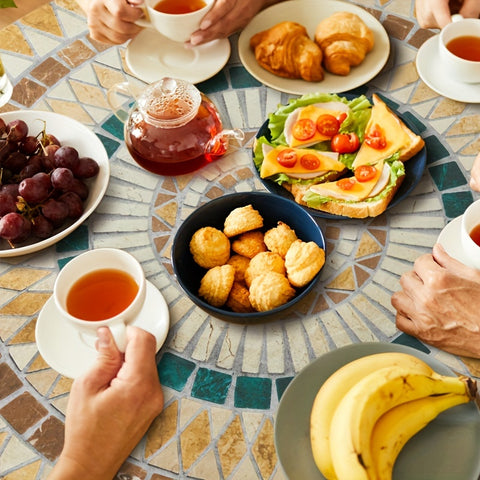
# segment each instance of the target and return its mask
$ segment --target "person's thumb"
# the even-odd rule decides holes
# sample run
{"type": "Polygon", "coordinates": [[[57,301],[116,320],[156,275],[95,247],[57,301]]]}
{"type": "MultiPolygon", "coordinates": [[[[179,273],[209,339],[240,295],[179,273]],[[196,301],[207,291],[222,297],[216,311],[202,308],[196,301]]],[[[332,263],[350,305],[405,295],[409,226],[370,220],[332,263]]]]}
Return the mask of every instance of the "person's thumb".
{"type": "Polygon", "coordinates": [[[448,270],[452,274],[459,276],[465,279],[478,279],[478,271],[462,263],[449,255],[441,244],[438,243],[433,246],[433,255],[437,263],[448,270]]]}
{"type": "Polygon", "coordinates": [[[87,374],[91,388],[99,390],[109,385],[112,379],[115,378],[123,362],[123,355],[118,349],[109,328],[105,327],[101,327],[97,331],[98,338],[96,343],[97,355],[96,361],[87,374]]]}

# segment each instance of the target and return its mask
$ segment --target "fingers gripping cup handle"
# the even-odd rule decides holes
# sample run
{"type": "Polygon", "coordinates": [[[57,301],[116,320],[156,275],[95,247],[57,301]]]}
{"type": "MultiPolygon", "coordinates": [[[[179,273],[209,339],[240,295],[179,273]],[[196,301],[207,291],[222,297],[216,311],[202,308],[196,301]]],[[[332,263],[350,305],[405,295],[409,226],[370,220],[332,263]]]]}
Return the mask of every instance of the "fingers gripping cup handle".
{"type": "Polygon", "coordinates": [[[118,349],[122,353],[124,353],[126,348],[126,325],[122,321],[117,323],[109,326],[111,332],[118,349]]]}

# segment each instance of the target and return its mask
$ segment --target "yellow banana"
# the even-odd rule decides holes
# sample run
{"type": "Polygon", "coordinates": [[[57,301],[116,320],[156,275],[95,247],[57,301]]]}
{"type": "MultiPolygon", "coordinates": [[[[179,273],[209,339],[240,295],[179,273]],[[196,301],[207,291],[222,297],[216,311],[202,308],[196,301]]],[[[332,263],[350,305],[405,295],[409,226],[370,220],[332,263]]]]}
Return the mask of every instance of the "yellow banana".
{"type": "Polygon", "coordinates": [[[371,438],[372,460],[376,470],[377,479],[385,480],[391,480],[394,464],[400,452],[409,439],[421,430],[442,412],[454,406],[469,402],[473,398],[467,394],[451,394],[428,396],[401,404],[389,410],[381,416],[374,426],[371,438]]]}
{"type": "Polygon", "coordinates": [[[403,352],[383,352],[362,357],[348,363],[333,373],[324,383],[317,394],[313,404],[310,420],[310,435],[313,458],[318,468],[327,480],[337,480],[330,453],[330,424],[335,410],[343,397],[352,386],[361,379],[382,367],[392,366],[402,366],[406,368],[414,369],[427,374],[433,373],[431,367],[419,358],[403,352]]]}
{"type": "Polygon", "coordinates": [[[335,472],[339,480],[371,480],[376,479],[375,471],[371,455],[371,435],[375,424],[382,414],[394,407],[405,402],[435,394],[453,393],[464,395],[468,391],[467,386],[471,380],[466,377],[453,377],[440,375],[434,372],[430,374],[418,373],[410,368],[394,367],[384,367],[368,375],[355,384],[345,395],[336,409],[331,422],[330,431],[330,449],[335,472]]]}

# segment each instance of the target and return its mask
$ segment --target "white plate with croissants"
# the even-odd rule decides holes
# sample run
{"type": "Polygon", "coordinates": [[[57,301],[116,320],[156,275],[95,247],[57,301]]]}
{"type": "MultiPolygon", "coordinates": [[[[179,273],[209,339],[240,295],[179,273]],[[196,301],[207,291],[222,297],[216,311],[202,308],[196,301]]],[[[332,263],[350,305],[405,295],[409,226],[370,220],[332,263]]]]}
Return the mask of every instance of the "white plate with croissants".
{"type": "Polygon", "coordinates": [[[238,45],[240,59],[250,74],[265,85],[286,93],[295,94],[303,94],[320,91],[332,93],[345,92],[365,84],[377,75],[387,62],[390,51],[390,43],[388,35],[380,22],[364,9],[353,4],[335,0],[290,0],[272,6],[260,12],[247,26],[240,35],[238,45]]]}

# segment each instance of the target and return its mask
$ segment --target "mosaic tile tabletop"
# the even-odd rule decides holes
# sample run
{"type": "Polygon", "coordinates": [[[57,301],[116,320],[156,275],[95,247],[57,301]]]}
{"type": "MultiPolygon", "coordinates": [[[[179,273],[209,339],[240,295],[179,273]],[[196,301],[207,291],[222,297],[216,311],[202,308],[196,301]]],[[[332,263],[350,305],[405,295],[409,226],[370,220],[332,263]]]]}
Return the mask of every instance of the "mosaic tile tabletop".
{"type": "Polygon", "coordinates": [[[433,355],[456,370],[478,376],[479,364],[433,350],[396,330],[390,297],[399,287],[399,277],[421,253],[429,252],[443,227],[462,212],[476,198],[468,186],[469,171],[480,146],[480,106],[448,100],[429,89],[420,79],[415,67],[416,50],[435,33],[417,28],[414,18],[412,0],[366,0],[356,1],[381,21],[389,35],[392,47],[387,65],[374,80],[352,93],[379,93],[426,139],[427,165],[420,182],[405,200],[378,218],[362,220],[318,220],[326,236],[328,256],[319,284],[295,311],[279,321],[256,325],[235,325],[208,316],[184,296],[173,275],[170,257],[173,235],[183,219],[201,204],[226,193],[264,189],[253,169],[250,150],[252,137],[278,103],[284,103],[291,97],[264,86],[247,74],[238,57],[235,36],[230,39],[233,51],[226,67],[214,77],[197,86],[216,103],[225,126],[244,129],[247,139],[245,145],[195,174],[178,177],[159,177],[141,170],[130,157],[123,142],[122,126],[110,110],[105,93],[113,84],[133,78],[124,61],[126,46],[110,47],[90,40],[84,16],[73,0],[58,0],[42,7],[0,31],[0,54],[14,86],[12,99],[0,112],[22,109],[48,110],[67,115],[89,127],[102,140],[111,160],[111,179],[105,196],[93,215],[79,229],[57,244],[30,256],[0,258],[0,477],[10,480],[46,478],[62,448],[64,415],[72,380],[56,373],[39,354],[35,340],[35,326],[40,311],[50,297],[57,271],[71,258],[88,249],[113,246],[127,250],[140,260],[149,280],[160,290],[169,305],[171,325],[167,340],[158,355],[158,369],[165,393],[165,408],[117,475],[119,479],[165,480],[174,479],[285,480],[276,455],[273,438],[275,415],[282,394],[293,377],[304,367],[327,351],[356,342],[395,342],[411,345],[433,355]]]}

